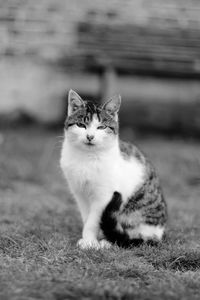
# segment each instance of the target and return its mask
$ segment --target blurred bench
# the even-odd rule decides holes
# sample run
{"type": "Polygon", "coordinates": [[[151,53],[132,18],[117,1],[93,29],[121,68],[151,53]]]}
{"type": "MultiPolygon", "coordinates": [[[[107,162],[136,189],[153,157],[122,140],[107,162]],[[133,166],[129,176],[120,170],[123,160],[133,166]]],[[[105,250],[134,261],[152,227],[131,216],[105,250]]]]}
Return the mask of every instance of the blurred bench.
{"type": "Polygon", "coordinates": [[[116,76],[119,74],[146,76],[152,76],[176,78],[200,78],[200,31],[192,29],[188,30],[175,27],[167,27],[159,28],[154,25],[153,27],[139,27],[135,25],[127,24],[106,24],[91,22],[80,22],[77,28],[77,47],[70,59],[71,64],[76,69],[80,71],[98,73],[101,77],[101,89],[105,94],[109,94],[109,87],[112,86],[116,76]]]}
{"type": "Polygon", "coordinates": [[[106,25],[102,24],[80,23],[78,27],[78,48],[84,59],[85,68],[89,70],[98,70],[105,66],[109,61],[118,72],[128,74],[138,74],[182,77],[187,76],[195,77],[200,75],[200,30],[185,30],[177,28],[165,28],[161,29],[153,27],[139,27],[129,24],[125,25],[121,24],[112,24],[106,25]]]}

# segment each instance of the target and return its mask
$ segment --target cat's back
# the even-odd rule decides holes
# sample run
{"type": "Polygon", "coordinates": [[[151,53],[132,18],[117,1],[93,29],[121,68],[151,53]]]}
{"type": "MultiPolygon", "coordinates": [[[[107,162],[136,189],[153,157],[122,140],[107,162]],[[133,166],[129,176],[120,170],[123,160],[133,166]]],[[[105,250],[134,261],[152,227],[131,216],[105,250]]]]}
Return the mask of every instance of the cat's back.
{"type": "Polygon", "coordinates": [[[138,161],[139,163],[144,164],[146,163],[146,159],[143,153],[133,144],[132,143],[120,140],[119,142],[119,146],[120,152],[122,156],[125,160],[129,160],[134,159],[138,161]]]}

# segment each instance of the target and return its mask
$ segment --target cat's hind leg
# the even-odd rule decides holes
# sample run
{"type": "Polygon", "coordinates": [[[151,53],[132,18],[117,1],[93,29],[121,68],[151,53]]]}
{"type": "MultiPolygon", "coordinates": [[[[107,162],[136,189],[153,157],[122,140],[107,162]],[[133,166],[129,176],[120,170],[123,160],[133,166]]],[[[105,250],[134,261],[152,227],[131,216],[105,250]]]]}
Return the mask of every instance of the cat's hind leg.
{"type": "Polygon", "coordinates": [[[157,241],[161,241],[163,236],[164,231],[164,227],[159,225],[155,226],[156,225],[141,224],[139,230],[145,242],[146,241],[150,240],[157,241]]]}
{"type": "Polygon", "coordinates": [[[157,242],[161,241],[165,230],[164,226],[156,225],[151,225],[147,224],[143,223],[145,224],[140,224],[138,227],[128,231],[129,238],[132,239],[138,237],[142,238],[143,241],[153,241],[157,242]]]}

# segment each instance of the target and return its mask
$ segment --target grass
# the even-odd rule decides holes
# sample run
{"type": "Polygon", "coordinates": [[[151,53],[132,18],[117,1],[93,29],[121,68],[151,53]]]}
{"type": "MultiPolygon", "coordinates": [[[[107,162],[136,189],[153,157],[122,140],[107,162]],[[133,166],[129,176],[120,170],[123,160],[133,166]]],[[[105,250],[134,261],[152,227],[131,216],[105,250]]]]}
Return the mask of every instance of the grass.
{"type": "Polygon", "coordinates": [[[166,237],[162,244],[156,246],[144,245],[130,249],[121,249],[115,246],[108,250],[93,250],[81,251],[76,246],[76,242],[81,234],[81,227],[80,216],[75,204],[67,190],[58,163],[61,144],[60,132],[53,132],[29,127],[25,129],[5,130],[0,133],[0,281],[0,300],[13,299],[44,299],[53,300],[78,299],[200,299],[200,293],[200,190],[199,186],[200,182],[200,144],[196,142],[167,140],[155,138],[151,139],[138,139],[139,144],[152,160],[156,167],[161,178],[169,209],[169,221],[166,237]]]}

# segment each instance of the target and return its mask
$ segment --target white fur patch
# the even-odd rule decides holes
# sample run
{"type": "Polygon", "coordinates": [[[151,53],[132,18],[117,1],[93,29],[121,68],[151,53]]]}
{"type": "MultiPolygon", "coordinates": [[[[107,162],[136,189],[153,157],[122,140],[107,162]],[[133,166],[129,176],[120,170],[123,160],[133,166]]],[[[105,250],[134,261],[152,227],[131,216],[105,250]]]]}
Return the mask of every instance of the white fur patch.
{"type": "Polygon", "coordinates": [[[119,185],[119,189],[117,190],[122,196],[123,202],[127,202],[128,200],[144,182],[144,178],[145,172],[144,167],[137,159],[133,157],[129,160],[125,160],[121,155],[119,158],[119,165],[118,172],[115,177],[118,177],[119,185]]]}
{"type": "Polygon", "coordinates": [[[140,224],[139,226],[133,229],[126,230],[129,236],[131,239],[135,238],[139,238],[141,237],[145,240],[150,240],[148,239],[157,240],[161,241],[164,231],[164,227],[158,226],[149,225],[145,224],[140,224]]]}

